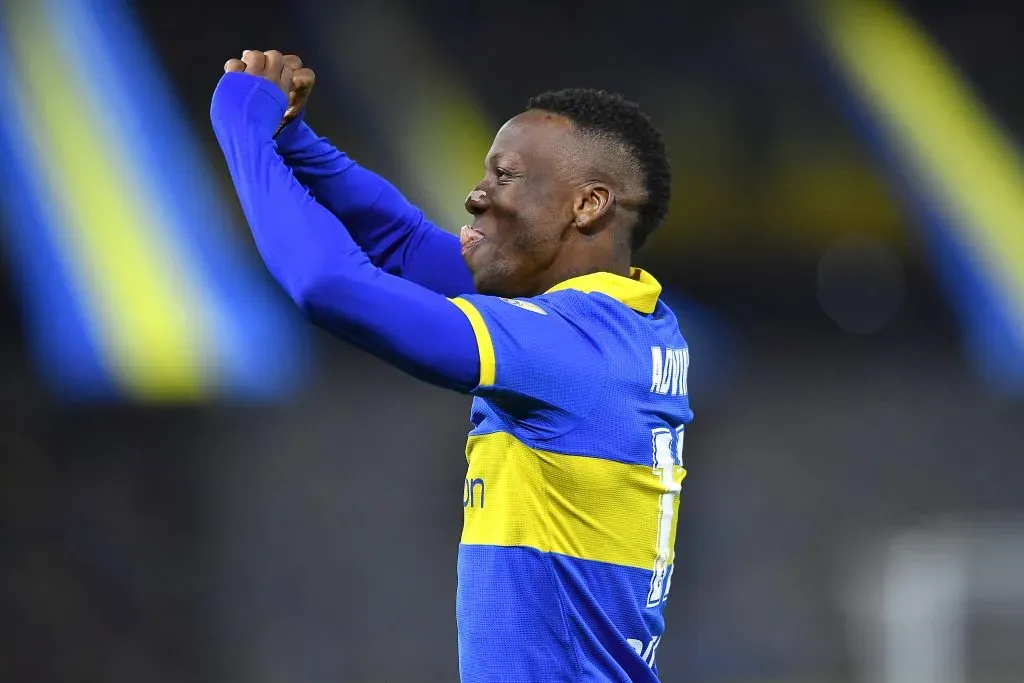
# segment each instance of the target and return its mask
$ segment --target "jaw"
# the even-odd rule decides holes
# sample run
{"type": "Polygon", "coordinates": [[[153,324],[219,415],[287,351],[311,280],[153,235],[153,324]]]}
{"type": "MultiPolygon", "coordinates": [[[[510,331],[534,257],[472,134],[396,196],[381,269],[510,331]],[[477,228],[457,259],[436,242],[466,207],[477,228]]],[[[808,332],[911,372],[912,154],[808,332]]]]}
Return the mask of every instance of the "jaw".
{"type": "Polygon", "coordinates": [[[510,297],[523,296],[523,292],[518,292],[510,273],[498,262],[494,260],[475,266],[467,261],[473,278],[474,289],[477,293],[490,296],[510,297]]]}
{"type": "Polygon", "coordinates": [[[467,249],[463,248],[463,258],[473,277],[474,289],[480,294],[508,297],[528,297],[540,294],[561,280],[554,276],[564,271],[562,262],[568,255],[560,242],[524,240],[521,234],[505,240],[497,239],[489,229],[483,239],[474,239],[467,249]]]}

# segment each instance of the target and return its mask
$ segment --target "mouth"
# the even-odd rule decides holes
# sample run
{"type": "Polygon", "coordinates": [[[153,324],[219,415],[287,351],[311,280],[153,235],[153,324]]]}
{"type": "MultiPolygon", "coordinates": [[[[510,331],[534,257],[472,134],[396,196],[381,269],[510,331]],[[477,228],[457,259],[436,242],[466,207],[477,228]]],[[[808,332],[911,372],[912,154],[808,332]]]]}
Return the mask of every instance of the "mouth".
{"type": "Polygon", "coordinates": [[[460,229],[460,239],[462,254],[465,255],[475,248],[486,239],[484,234],[471,226],[465,225],[460,229]]]}

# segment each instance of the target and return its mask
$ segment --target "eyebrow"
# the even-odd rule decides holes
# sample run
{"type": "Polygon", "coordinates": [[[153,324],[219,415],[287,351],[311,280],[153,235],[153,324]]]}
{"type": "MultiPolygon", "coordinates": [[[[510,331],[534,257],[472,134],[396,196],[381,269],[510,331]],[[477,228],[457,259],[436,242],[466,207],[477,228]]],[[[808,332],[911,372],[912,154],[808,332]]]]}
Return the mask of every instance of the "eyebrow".
{"type": "Polygon", "coordinates": [[[507,164],[511,163],[516,164],[521,164],[521,155],[515,153],[510,151],[505,151],[485,156],[484,164],[485,168],[499,164],[507,164]]]}

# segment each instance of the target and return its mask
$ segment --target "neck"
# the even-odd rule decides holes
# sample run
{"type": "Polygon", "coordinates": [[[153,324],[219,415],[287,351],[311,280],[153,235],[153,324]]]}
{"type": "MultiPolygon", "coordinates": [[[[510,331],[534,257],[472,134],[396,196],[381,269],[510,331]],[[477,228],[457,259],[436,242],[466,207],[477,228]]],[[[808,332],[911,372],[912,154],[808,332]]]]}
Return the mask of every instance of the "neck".
{"type": "Polygon", "coordinates": [[[588,262],[582,260],[574,263],[572,258],[563,264],[556,263],[538,281],[537,294],[543,293],[558,284],[573,278],[600,272],[607,272],[629,278],[631,269],[630,254],[624,253],[611,258],[588,262]]]}

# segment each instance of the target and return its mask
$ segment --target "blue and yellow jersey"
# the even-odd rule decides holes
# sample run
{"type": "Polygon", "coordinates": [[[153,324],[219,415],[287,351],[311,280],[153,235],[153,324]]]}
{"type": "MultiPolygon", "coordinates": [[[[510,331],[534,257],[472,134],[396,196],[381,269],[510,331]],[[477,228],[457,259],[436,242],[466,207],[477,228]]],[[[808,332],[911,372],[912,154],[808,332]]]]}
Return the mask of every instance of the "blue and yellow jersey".
{"type": "Polygon", "coordinates": [[[463,310],[474,327],[481,359],[480,385],[475,389],[467,451],[468,469],[463,490],[464,526],[459,552],[457,609],[461,676],[464,683],[657,682],[655,653],[664,630],[663,610],[671,585],[680,486],[685,474],[682,457],[684,427],[693,419],[687,396],[688,349],[673,313],[659,298],[661,285],[645,271],[633,269],[631,278],[602,273],[573,278],[536,297],[518,300],[469,294],[452,300],[463,310]]]}

